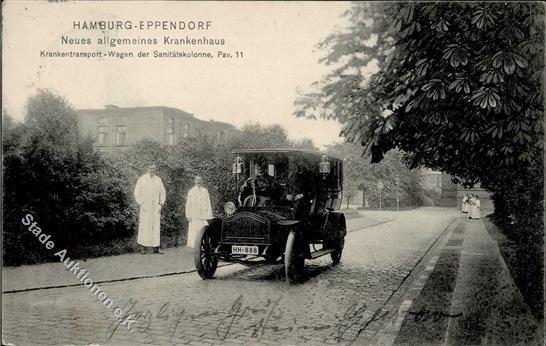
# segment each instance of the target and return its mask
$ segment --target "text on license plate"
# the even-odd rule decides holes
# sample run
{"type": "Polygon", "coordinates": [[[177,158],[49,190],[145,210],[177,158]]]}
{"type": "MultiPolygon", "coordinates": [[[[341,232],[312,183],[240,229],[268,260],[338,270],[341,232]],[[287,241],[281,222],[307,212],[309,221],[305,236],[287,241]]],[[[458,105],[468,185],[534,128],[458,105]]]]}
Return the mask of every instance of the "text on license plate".
{"type": "Polygon", "coordinates": [[[232,253],[235,254],[240,254],[255,255],[259,255],[259,250],[258,246],[246,246],[236,245],[232,245],[232,253]]]}

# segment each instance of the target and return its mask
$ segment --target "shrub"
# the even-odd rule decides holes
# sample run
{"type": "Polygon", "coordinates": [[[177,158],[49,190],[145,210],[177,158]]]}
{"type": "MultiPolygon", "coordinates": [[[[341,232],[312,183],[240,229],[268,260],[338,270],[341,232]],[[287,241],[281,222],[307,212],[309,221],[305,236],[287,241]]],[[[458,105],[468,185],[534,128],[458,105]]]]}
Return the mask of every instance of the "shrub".
{"type": "Polygon", "coordinates": [[[110,166],[92,147],[92,142],[79,136],[75,114],[65,100],[49,92],[45,91],[29,99],[27,116],[23,124],[4,128],[4,185],[3,225],[4,231],[3,256],[5,265],[29,264],[55,259],[51,252],[35,241],[32,236],[21,223],[21,218],[29,212],[44,232],[50,234],[58,248],[66,248],[75,257],[87,255],[86,247],[98,244],[106,246],[115,239],[131,237],[135,217],[121,183],[125,177],[110,166]]]}

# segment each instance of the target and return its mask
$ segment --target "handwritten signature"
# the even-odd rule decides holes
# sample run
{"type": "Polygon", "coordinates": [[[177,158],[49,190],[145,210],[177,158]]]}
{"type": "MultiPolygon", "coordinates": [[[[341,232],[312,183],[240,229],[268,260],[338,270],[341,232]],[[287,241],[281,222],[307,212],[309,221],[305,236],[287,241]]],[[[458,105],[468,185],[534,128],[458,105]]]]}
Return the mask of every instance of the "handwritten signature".
{"type": "Polygon", "coordinates": [[[441,311],[435,311],[431,310],[421,307],[420,311],[407,311],[408,314],[414,315],[414,322],[420,323],[429,321],[432,322],[437,322],[443,319],[448,318],[457,318],[462,316],[462,313],[454,314],[447,314],[441,311]]]}
{"type": "MultiPolygon", "coordinates": [[[[182,320],[195,320],[205,318],[209,316],[224,316],[220,319],[216,329],[216,335],[221,340],[228,338],[235,325],[237,325],[237,330],[250,330],[252,338],[261,338],[266,331],[277,332],[290,332],[301,329],[314,330],[320,330],[330,328],[330,325],[297,325],[297,319],[294,319],[290,326],[282,327],[271,321],[279,321],[283,316],[284,311],[278,307],[283,297],[282,295],[275,299],[268,299],[257,307],[245,306],[243,295],[239,295],[234,301],[226,315],[225,311],[217,310],[208,310],[200,313],[194,314],[187,313],[185,307],[172,307],[170,303],[164,303],[156,313],[149,310],[136,310],[137,300],[130,299],[123,308],[125,316],[121,319],[130,318],[136,326],[132,329],[139,333],[149,333],[153,323],[171,323],[169,334],[172,338],[176,333],[182,320]],[[250,322],[246,321],[250,318],[250,322]]],[[[107,340],[110,340],[119,328],[121,322],[117,321],[110,326],[107,332],[107,340]]]]}
{"type": "Polygon", "coordinates": [[[298,325],[296,317],[294,319],[292,325],[284,327],[279,326],[272,322],[274,320],[278,321],[283,317],[284,311],[278,307],[283,297],[282,295],[275,299],[267,299],[263,306],[256,308],[243,305],[244,296],[240,295],[234,301],[229,311],[227,316],[221,319],[216,329],[217,337],[221,340],[225,340],[230,334],[234,325],[238,322],[239,325],[243,323],[242,321],[245,317],[248,318],[256,317],[258,319],[242,326],[241,330],[251,330],[251,337],[260,339],[267,330],[275,333],[282,332],[290,333],[296,330],[304,329],[317,331],[318,330],[327,329],[331,327],[330,325],[298,325]]]}
{"type": "Polygon", "coordinates": [[[342,318],[335,327],[331,335],[333,336],[335,341],[339,342],[344,341],[352,342],[356,340],[362,331],[364,331],[372,322],[382,320],[388,318],[390,314],[390,311],[380,308],[375,310],[373,314],[368,318],[364,318],[368,309],[367,303],[357,303],[349,308],[344,314],[342,318]]]}
{"type": "MultiPolygon", "coordinates": [[[[132,329],[138,333],[149,333],[155,324],[162,324],[161,329],[171,337],[175,336],[182,321],[191,321],[201,319],[207,319],[212,316],[217,316],[218,320],[215,330],[218,340],[225,340],[236,332],[247,331],[251,337],[259,339],[263,337],[266,332],[289,334],[301,330],[323,331],[331,330],[328,336],[338,342],[345,341],[351,342],[356,340],[361,332],[365,330],[372,322],[387,319],[396,319],[398,312],[393,316],[391,312],[380,308],[370,314],[366,303],[357,303],[349,307],[338,320],[336,324],[300,324],[297,316],[290,318],[284,316],[285,311],[280,305],[283,298],[283,294],[273,299],[268,298],[260,304],[250,305],[245,303],[245,297],[241,294],[233,302],[228,310],[208,310],[198,313],[188,313],[185,307],[175,306],[168,302],[161,305],[159,309],[153,312],[149,309],[137,310],[138,301],[131,298],[123,308],[125,315],[120,320],[131,319],[135,325],[132,329]],[[169,324],[168,328],[163,326],[169,324]]],[[[414,322],[438,321],[443,318],[454,318],[462,316],[462,314],[453,315],[422,308],[418,311],[407,311],[408,314],[414,315],[414,322]]],[[[120,321],[115,321],[109,328],[107,332],[107,341],[112,338],[121,325],[120,321]]]]}

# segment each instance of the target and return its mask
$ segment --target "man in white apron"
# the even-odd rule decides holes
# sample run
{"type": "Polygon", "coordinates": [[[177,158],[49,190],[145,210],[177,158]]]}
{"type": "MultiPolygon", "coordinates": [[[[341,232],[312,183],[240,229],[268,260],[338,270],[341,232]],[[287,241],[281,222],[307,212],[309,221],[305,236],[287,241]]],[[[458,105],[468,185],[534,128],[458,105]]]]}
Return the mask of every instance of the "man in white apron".
{"type": "Polygon", "coordinates": [[[145,254],[145,247],[153,247],[155,253],[162,254],[159,250],[160,242],[160,215],[161,209],[165,202],[166,198],[166,194],[164,186],[161,179],[155,174],[156,170],[155,164],[148,167],[148,172],[139,178],[135,186],[134,195],[136,201],[140,207],[138,236],[137,241],[142,247],[141,254],[145,254]]]}
{"type": "Polygon", "coordinates": [[[208,191],[203,185],[203,181],[200,176],[196,176],[194,181],[195,186],[190,189],[187,196],[185,214],[189,223],[187,237],[187,247],[194,248],[195,238],[200,229],[208,224],[207,220],[212,218],[212,209],[208,191]]]}

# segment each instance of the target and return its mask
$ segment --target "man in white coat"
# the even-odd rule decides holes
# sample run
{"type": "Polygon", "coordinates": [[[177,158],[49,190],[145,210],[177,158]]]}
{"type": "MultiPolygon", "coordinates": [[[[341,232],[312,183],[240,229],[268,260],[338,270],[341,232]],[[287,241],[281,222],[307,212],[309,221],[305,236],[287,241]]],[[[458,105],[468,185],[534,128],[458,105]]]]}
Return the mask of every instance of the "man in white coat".
{"type": "Polygon", "coordinates": [[[140,207],[138,236],[137,241],[142,247],[141,254],[145,254],[145,247],[153,247],[155,253],[162,254],[159,250],[160,242],[160,213],[166,199],[166,194],[164,186],[161,179],[156,174],[156,166],[152,164],[148,167],[148,171],[138,179],[134,192],[134,196],[136,201],[140,207]]]}
{"type": "Polygon", "coordinates": [[[207,219],[212,219],[212,211],[210,199],[208,191],[203,185],[203,180],[200,176],[196,176],[194,181],[195,186],[190,189],[187,196],[185,214],[189,223],[187,237],[187,247],[192,248],[194,247],[195,240],[197,234],[202,227],[207,225],[207,219]]]}

